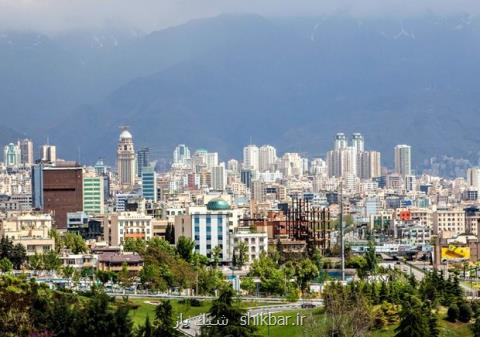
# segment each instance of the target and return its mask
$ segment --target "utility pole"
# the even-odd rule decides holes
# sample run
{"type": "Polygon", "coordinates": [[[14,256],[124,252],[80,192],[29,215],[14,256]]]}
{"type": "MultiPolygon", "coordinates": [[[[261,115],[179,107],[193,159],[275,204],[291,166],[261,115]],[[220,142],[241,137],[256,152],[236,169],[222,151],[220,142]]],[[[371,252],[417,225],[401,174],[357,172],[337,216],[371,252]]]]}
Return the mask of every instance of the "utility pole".
{"type": "Polygon", "coordinates": [[[341,279],[343,283],[345,280],[345,256],[344,237],[344,233],[343,212],[343,181],[341,181],[340,184],[340,215],[339,219],[340,233],[341,255],[341,279]]]}

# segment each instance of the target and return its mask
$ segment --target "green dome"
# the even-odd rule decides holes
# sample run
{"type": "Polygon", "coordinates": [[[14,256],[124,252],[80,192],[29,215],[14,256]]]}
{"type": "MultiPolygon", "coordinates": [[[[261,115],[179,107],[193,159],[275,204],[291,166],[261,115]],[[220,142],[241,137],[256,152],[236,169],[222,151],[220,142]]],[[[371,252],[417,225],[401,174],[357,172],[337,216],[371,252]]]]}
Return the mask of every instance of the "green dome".
{"type": "Polygon", "coordinates": [[[229,204],[224,200],[219,198],[215,198],[217,199],[212,199],[212,200],[208,202],[207,207],[208,210],[229,210],[230,208],[229,204]]]}

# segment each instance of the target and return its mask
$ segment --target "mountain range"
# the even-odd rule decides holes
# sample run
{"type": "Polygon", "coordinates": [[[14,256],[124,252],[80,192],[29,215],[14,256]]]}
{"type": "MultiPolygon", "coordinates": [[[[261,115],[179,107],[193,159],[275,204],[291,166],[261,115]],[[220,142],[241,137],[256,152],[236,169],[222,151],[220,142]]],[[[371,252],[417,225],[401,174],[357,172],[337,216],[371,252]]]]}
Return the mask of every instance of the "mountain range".
{"type": "Polygon", "coordinates": [[[341,15],[318,17],[267,18],[253,15],[221,15],[146,34],[131,30],[108,30],[96,32],[73,32],[52,36],[28,32],[0,32],[0,142],[6,143],[24,135],[32,136],[38,144],[47,140],[57,145],[59,155],[67,159],[78,159],[90,163],[101,157],[113,163],[120,125],[129,125],[137,146],[151,147],[153,159],[169,158],[176,143],[186,143],[194,149],[200,147],[219,152],[222,159],[241,158],[241,148],[250,142],[275,145],[280,152],[299,151],[311,157],[324,155],[332,146],[334,134],[338,132],[363,132],[367,148],[382,151],[385,164],[391,165],[394,144],[405,143],[412,145],[414,164],[419,169],[427,165],[430,157],[447,155],[478,162],[480,138],[480,107],[478,82],[480,71],[480,18],[467,16],[445,17],[421,16],[404,19],[357,18],[341,15]]]}

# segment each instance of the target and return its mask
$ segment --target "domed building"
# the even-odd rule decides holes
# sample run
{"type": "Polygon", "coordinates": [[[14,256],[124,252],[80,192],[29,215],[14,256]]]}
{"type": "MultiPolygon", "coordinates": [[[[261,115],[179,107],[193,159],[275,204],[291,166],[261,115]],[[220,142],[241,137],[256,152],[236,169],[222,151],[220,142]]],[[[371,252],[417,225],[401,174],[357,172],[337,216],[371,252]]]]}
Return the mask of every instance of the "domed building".
{"type": "Polygon", "coordinates": [[[230,210],[230,205],[224,200],[220,198],[216,198],[214,199],[213,199],[207,203],[207,210],[212,211],[230,210]]]}
{"type": "Polygon", "coordinates": [[[175,239],[177,240],[181,235],[192,239],[195,243],[195,252],[210,258],[215,247],[220,247],[221,250],[220,257],[221,262],[225,264],[231,262],[231,253],[232,251],[230,234],[234,228],[238,227],[242,212],[240,209],[232,209],[229,202],[225,199],[217,197],[210,199],[211,196],[205,200],[205,204],[201,206],[191,206],[186,209],[185,214],[175,217],[175,239]]]}

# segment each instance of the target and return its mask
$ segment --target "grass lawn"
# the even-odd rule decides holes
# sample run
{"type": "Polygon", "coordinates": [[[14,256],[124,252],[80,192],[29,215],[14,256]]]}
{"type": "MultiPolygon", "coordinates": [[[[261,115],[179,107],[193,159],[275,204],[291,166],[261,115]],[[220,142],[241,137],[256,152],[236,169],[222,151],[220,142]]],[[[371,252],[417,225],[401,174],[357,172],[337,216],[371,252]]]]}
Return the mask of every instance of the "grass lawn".
{"type": "MultiPolygon", "coordinates": [[[[156,302],[160,300],[152,298],[130,298],[129,301],[139,307],[130,311],[130,315],[135,325],[139,325],[144,324],[147,314],[152,322],[155,316],[155,311],[156,305],[144,302],[156,302]]],[[[175,318],[179,316],[180,313],[182,313],[184,318],[195,316],[206,312],[210,309],[211,301],[202,301],[200,307],[194,307],[188,304],[182,304],[177,301],[179,300],[170,300],[174,312],[175,318]]]]}
{"type": "MultiPolygon", "coordinates": [[[[144,324],[147,314],[152,322],[154,318],[156,305],[150,304],[144,302],[155,302],[160,300],[153,298],[130,298],[129,301],[139,307],[130,311],[130,315],[135,325],[139,325],[144,324]]],[[[211,306],[211,301],[207,300],[200,303],[203,304],[199,307],[194,307],[188,304],[182,304],[177,300],[170,300],[175,314],[175,319],[182,313],[184,318],[195,316],[208,312],[211,306]]],[[[246,301],[238,303],[239,307],[244,308],[248,308],[266,305],[269,305],[269,303],[246,301]]]]}

